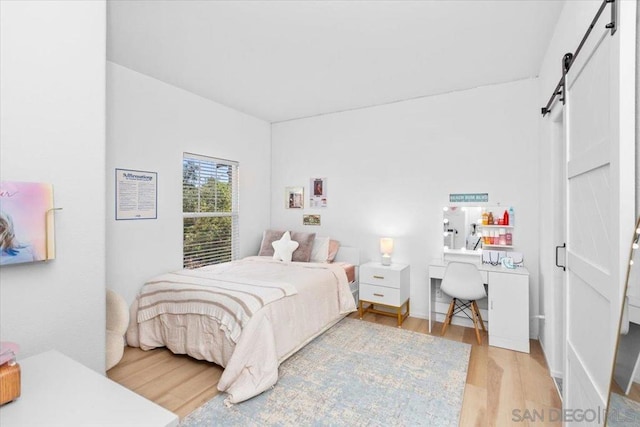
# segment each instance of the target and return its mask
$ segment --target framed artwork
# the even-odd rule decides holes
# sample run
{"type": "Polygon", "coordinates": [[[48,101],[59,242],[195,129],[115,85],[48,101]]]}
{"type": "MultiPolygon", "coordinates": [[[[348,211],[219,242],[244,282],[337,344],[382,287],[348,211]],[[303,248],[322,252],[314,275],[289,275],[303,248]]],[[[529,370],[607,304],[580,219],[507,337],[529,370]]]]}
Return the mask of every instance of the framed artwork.
{"type": "Polygon", "coordinates": [[[289,209],[300,209],[304,208],[304,187],[286,187],[285,196],[286,198],[285,203],[285,207],[289,209]]]}
{"type": "Polygon", "coordinates": [[[310,208],[322,208],[327,207],[327,178],[310,178],[310,208]]]}
{"type": "Polygon", "coordinates": [[[318,226],[321,225],[321,219],[320,215],[314,214],[306,214],[304,215],[303,216],[303,225],[314,225],[318,226]]]}
{"type": "Polygon", "coordinates": [[[157,172],[151,172],[115,168],[116,182],[116,220],[157,219],[157,172]]]}
{"type": "Polygon", "coordinates": [[[52,184],[42,183],[1,181],[0,189],[0,266],[55,259],[54,234],[53,218],[54,220],[53,189],[52,184]]]}

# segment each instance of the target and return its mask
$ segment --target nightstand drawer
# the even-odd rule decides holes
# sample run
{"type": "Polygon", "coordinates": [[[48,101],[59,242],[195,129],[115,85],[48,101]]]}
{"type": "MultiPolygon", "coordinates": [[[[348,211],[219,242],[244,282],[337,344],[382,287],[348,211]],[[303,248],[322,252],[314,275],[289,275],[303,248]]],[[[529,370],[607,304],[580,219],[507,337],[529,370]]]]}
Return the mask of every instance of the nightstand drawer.
{"type": "Polygon", "coordinates": [[[396,269],[381,267],[376,267],[365,265],[360,268],[360,282],[390,287],[399,288],[401,283],[401,276],[402,271],[396,269]]]}
{"type": "Polygon", "coordinates": [[[360,300],[392,306],[400,306],[403,302],[400,297],[400,289],[361,283],[359,293],[360,300]]]}

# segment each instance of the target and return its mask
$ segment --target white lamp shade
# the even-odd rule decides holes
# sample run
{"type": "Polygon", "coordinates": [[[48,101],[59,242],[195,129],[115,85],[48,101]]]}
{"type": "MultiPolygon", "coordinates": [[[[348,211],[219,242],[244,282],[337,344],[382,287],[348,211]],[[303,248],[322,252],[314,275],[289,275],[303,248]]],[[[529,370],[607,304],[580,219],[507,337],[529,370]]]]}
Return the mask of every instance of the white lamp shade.
{"type": "Polygon", "coordinates": [[[389,255],[393,252],[393,246],[394,248],[393,239],[391,238],[381,238],[380,241],[380,251],[382,254],[389,255]]]}

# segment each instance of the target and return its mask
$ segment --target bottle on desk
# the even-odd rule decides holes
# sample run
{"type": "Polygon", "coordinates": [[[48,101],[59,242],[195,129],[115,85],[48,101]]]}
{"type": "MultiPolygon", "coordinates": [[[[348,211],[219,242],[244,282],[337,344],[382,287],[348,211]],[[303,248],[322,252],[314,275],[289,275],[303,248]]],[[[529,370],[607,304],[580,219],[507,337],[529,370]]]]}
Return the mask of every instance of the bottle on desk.
{"type": "Polygon", "coordinates": [[[499,240],[498,244],[501,245],[506,245],[506,233],[504,228],[500,228],[499,233],[499,240]]]}

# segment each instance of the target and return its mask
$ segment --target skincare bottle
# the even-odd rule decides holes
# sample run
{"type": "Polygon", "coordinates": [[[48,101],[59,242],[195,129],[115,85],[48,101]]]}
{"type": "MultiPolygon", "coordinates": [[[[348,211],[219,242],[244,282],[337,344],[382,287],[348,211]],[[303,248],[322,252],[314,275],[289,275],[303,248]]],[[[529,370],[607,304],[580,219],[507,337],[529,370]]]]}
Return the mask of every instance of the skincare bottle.
{"type": "Polygon", "coordinates": [[[486,211],[483,211],[482,214],[482,225],[488,225],[488,215],[486,211]]]}
{"type": "Polygon", "coordinates": [[[494,220],[493,213],[489,211],[487,219],[488,225],[492,225],[494,224],[494,220]]]}
{"type": "Polygon", "coordinates": [[[509,225],[509,221],[510,219],[509,214],[507,210],[505,210],[503,216],[503,225],[509,225]]]}
{"type": "Polygon", "coordinates": [[[506,241],[506,245],[511,246],[512,244],[512,234],[510,230],[507,230],[505,237],[506,241]]]}
{"type": "Polygon", "coordinates": [[[501,228],[499,232],[499,244],[502,245],[506,245],[506,240],[505,229],[503,228],[501,228]]]}
{"type": "Polygon", "coordinates": [[[509,225],[514,226],[515,224],[515,213],[513,207],[510,207],[508,212],[509,216],[509,225]]]}

